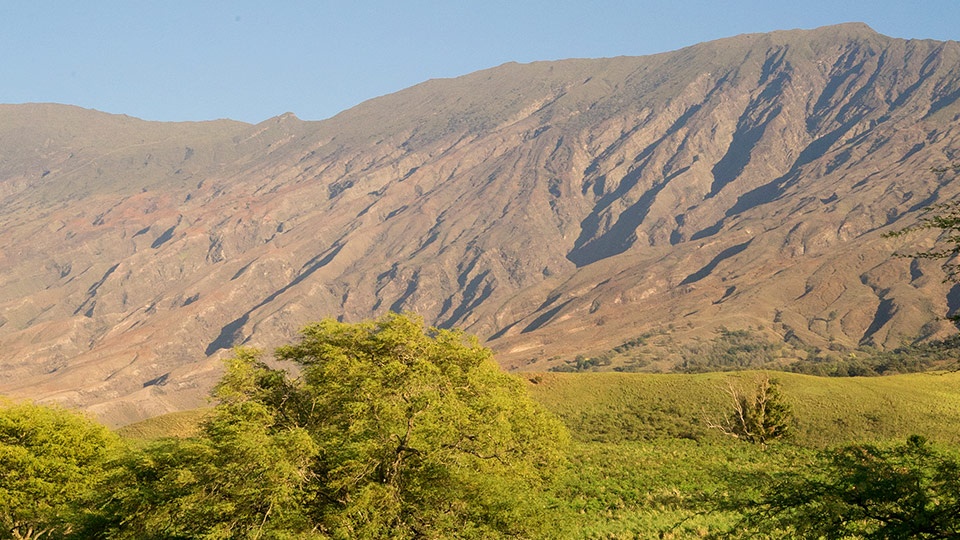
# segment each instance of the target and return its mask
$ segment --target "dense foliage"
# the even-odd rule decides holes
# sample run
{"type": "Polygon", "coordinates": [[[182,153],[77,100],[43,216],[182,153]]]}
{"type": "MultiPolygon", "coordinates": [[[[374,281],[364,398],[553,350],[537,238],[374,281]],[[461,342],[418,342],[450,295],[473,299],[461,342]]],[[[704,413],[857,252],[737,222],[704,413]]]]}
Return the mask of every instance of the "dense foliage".
{"type": "Polygon", "coordinates": [[[106,480],[109,461],[119,446],[119,439],[103,426],[82,416],[59,408],[22,404],[0,403],[0,538],[16,538],[67,537],[97,517],[92,509],[96,495],[106,480]]]}
{"type": "Polygon", "coordinates": [[[307,488],[315,476],[310,469],[319,449],[304,428],[278,426],[276,411],[232,389],[239,381],[252,383],[251,355],[241,350],[234,359],[217,393],[222,399],[214,415],[202,424],[201,435],[182,440],[167,439],[129,453],[118,464],[113,481],[115,488],[104,496],[104,523],[98,525],[96,533],[108,538],[150,539],[181,538],[249,538],[294,536],[308,533],[314,528],[305,511],[307,488]]]}
{"type": "Polygon", "coordinates": [[[487,350],[457,331],[426,329],[415,316],[390,314],[378,320],[352,325],[328,319],[304,328],[300,342],[276,350],[276,358],[297,364],[297,376],[267,365],[256,350],[238,349],[216,391],[219,404],[202,426],[200,435],[182,440],[164,440],[125,456],[113,474],[117,487],[101,503],[105,513],[96,533],[111,538],[256,538],[267,537],[366,538],[490,538],[534,534],[545,499],[542,494],[551,477],[564,465],[565,427],[529,398],[520,380],[501,371],[487,350]]]}
{"type": "Polygon", "coordinates": [[[277,350],[278,357],[302,365],[302,378],[294,382],[263,366],[253,396],[281,414],[281,424],[307,429],[320,450],[313,469],[318,478],[311,494],[315,520],[338,537],[396,538],[428,536],[488,537],[524,532],[528,517],[538,514],[527,496],[541,488],[547,474],[561,465],[565,429],[528,397],[519,380],[502,372],[487,349],[456,331],[432,329],[426,332],[417,318],[392,314],[377,321],[352,325],[327,320],[304,329],[302,342],[277,350]]]}
{"type": "Polygon", "coordinates": [[[828,453],[822,460],[822,466],[790,471],[768,476],[758,497],[733,497],[730,509],[746,510],[746,515],[736,528],[743,533],[750,531],[781,535],[785,531],[802,538],[939,539],[960,537],[960,459],[935,449],[922,437],[912,435],[906,443],[892,448],[881,448],[874,445],[851,445],[828,453]]]}

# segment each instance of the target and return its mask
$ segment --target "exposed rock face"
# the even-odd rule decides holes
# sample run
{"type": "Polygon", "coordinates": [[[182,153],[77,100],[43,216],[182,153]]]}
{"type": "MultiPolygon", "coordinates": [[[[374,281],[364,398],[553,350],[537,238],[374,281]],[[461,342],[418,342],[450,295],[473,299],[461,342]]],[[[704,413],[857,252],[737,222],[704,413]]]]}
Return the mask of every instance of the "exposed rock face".
{"type": "Polygon", "coordinates": [[[741,36],[654,56],[505,65],[456,79],[431,81],[363,104],[324,122],[304,122],[289,114],[252,126],[231,121],[164,125],[54,105],[0,106],[0,393],[54,400],[91,409],[115,425],[200,403],[217,376],[220,356],[237,344],[271,347],[292,338],[301,325],[329,315],[355,321],[391,310],[413,310],[439,326],[458,326],[485,339],[508,368],[546,369],[554,356],[604,350],[655,326],[671,323],[693,334],[718,327],[762,327],[773,337],[795,337],[811,345],[888,346],[956,331],[941,318],[957,305],[936,264],[890,258],[894,250],[915,251],[933,242],[929,234],[891,241],[880,234],[911,224],[923,206],[956,198],[960,185],[953,174],[934,175],[929,168],[958,160],[960,105],[960,43],[890,39],[859,25],[741,36]]]}

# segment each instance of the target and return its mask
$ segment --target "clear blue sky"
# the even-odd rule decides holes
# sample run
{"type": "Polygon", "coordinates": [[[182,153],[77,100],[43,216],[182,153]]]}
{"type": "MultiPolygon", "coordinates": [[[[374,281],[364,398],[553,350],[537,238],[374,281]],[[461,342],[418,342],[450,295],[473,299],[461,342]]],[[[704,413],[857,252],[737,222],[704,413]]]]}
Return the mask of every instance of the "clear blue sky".
{"type": "Polygon", "coordinates": [[[58,102],[153,120],[205,120],[225,117],[255,123],[290,110],[303,119],[320,120],[375,96],[391,93],[430,78],[453,77],[508,62],[652,54],[731,35],[860,21],[891,37],[960,40],[960,0],[781,0],[549,1],[531,0],[329,1],[79,0],[7,0],[0,7],[0,103],[58,102]]]}

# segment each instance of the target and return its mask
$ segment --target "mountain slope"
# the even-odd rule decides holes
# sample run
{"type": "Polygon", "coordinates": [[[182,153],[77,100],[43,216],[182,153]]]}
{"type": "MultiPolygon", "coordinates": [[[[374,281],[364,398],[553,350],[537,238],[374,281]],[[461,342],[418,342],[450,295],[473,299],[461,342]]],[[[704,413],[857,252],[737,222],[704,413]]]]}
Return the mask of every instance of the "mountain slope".
{"type": "Polygon", "coordinates": [[[773,339],[795,338],[814,347],[895,346],[905,339],[942,336],[955,329],[940,318],[956,306],[936,264],[890,258],[892,251],[920,249],[933,238],[885,239],[880,234],[912,223],[921,207],[957,197],[955,177],[926,171],[957,159],[960,86],[960,44],[892,39],[856,24],[741,36],[647,57],[509,64],[456,79],[432,81],[368,102],[323,122],[304,122],[288,114],[254,126],[230,122],[166,125],[52,106],[0,107],[0,178],[2,240],[0,298],[1,393],[36,396],[91,408],[113,424],[197,404],[216,376],[219,356],[238,343],[270,347],[290,339],[301,324],[329,315],[355,321],[389,310],[414,310],[434,324],[460,327],[482,336],[510,368],[544,369],[566,356],[601,351],[667,323],[691,339],[720,326],[761,328],[773,339]]]}

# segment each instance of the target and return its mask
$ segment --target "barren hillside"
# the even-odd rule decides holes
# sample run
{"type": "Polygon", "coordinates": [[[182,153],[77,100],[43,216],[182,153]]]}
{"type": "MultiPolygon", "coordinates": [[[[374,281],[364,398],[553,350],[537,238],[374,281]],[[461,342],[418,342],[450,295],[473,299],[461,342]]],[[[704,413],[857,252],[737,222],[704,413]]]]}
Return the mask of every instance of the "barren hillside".
{"type": "Polygon", "coordinates": [[[960,160],[960,43],[891,39],[856,24],[741,36],[652,56],[505,65],[455,79],[432,81],[368,102],[323,122],[304,122],[289,113],[255,126],[231,121],[163,125],[52,104],[0,107],[0,392],[86,406],[114,425],[202,403],[230,346],[245,344],[269,348],[292,338],[300,325],[326,316],[358,321],[390,310],[415,310],[435,325],[460,327],[485,339],[508,369],[544,369],[575,354],[606,350],[649,329],[671,324],[679,337],[701,335],[721,326],[759,329],[772,339],[794,338],[813,346],[882,348],[956,331],[941,318],[960,304],[935,263],[891,258],[895,250],[912,251],[931,244],[929,234],[891,241],[881,234],[911,224],[924,206],[957,198],[960,186],[953,174],[932,174],[930,168],[960,160]]]}

